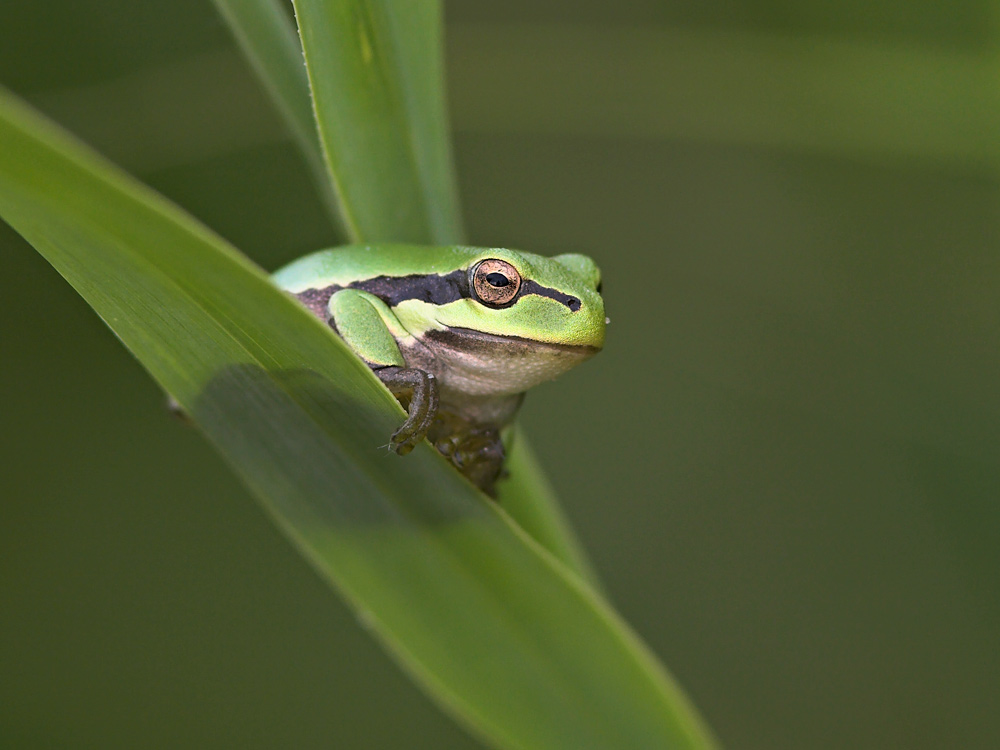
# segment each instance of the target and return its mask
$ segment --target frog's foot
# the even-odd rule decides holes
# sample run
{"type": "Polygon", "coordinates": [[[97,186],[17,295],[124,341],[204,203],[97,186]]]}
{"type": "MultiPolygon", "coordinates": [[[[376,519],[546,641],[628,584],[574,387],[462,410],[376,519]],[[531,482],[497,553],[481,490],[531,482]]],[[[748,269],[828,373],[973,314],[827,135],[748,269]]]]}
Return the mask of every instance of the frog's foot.
{"type": "Polygon", "coordinates": [[[406,455],[425,437],[437,414],[439,401],[437,381],[434,375],[421,369],[390,366],[375,370],[375,373],[395,396],[409,397],[408,418],[391,437],[391,447],[400,455],[406,455]]]}
{"type": "Polygon", "coordinates": [[[473,424],[443,414],[434,424],[429,436],[438,451],[443,455],[470,481],[490,496],[495,498],[495,483],[502,475],[505,456],[504,444],[501,439],[499,430],[494,427],[473,424]]]}

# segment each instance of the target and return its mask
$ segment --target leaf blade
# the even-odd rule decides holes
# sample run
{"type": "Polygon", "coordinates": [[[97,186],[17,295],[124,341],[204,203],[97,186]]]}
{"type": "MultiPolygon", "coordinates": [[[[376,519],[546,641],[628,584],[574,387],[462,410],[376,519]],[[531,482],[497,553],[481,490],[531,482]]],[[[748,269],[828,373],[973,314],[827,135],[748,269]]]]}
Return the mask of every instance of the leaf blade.
{"type": "Polygon", "coordinates": [[[711,747],[712,741],[694,711],[642,644],[599,598],[468,485],[425,444],[404,460],[374,450],[400,418],[400,408],[374,377],[324,325],[276,289],[260,271],[217,236],[156,195],[84,149],[8,95],[0,92],[0,214],[66,276],[164,387],[178,398],[269,512],[325,578],[339,588],[401,662],[427,686],[431,695],[497,746],[514,748],[711,747]]]}
{"type": "Polygon", "coordinates": [[[454,244],[463,236],[448,144],[441,65],[440,4],[436,2],[390,4],[377,0],[334,2],[327,0],[295,0],[294,4],[306,62],[320,137],[351,240],[367,242],[389,241],[428,244],[454,244]]]}

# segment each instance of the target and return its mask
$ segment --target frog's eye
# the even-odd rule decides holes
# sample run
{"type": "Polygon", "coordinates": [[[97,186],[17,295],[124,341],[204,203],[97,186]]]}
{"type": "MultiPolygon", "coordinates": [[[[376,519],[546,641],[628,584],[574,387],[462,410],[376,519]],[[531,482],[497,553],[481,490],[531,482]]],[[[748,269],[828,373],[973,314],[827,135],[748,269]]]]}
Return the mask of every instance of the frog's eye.
{"type": "Polygon", "coordinates": [[[495,307],[502,307],[512,302],[516,297],[521,285],[521,277],[517,270],[510,264],[505,261],[497,259],[488,259],[480,262],[475,268],[472,275],[472,288],[477,299],[488,306],[495,307]]]}

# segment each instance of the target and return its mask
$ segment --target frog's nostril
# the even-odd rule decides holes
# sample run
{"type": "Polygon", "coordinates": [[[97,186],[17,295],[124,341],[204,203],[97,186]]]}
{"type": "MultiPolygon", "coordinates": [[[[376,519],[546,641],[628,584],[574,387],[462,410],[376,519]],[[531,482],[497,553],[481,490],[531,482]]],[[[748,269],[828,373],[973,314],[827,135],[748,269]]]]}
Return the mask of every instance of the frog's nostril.
{"type": "Polygon", "coordinates": [[[577,312],[581,307],[581,303],[579,299],[573,297],[569,297],[565,303],[569,308],[573,312],[577,312]]]}

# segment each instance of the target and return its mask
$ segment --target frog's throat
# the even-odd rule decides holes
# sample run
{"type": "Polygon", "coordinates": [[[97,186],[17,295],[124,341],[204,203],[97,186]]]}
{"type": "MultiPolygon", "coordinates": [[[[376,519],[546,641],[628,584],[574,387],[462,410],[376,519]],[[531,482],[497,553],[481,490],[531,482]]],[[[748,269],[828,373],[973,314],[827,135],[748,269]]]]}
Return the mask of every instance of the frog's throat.
{"type": "Polygon", "coordinates": [[[444,401],[455,401],[506,398],[523,392],[541,383],[555,378],[596,353],[598,348],[587,345],[555,344],[461,328],[427,330],[417,345],[402,348],[408,365],[434,372],[439,379],[444,401]]]}

